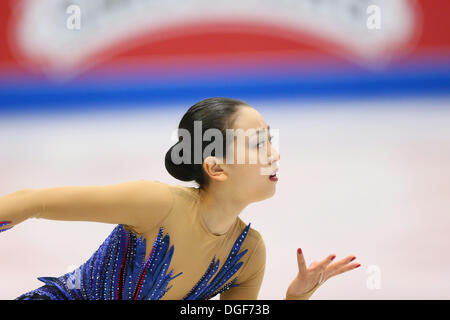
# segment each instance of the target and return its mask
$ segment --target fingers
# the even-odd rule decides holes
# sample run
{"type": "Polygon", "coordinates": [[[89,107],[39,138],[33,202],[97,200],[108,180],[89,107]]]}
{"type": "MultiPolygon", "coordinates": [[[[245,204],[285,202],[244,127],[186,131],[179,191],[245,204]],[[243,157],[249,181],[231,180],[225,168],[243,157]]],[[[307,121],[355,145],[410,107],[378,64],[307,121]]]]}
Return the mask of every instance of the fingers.
{"type": "Polygon", "coordinates": [[[354,256],[349,256],[345,258],[335,262],[334,264],[330,265],[328,269],[327,270],[327,276],[328,278],[359,267],[360,265],[361,264],[357,263],[348,264],[352,261],[356,259],[356,257],[354,256]]]}
{"type": "Polygon", "coordinates": [[[321,282],[324,282],[331,277],[348,271],[362,266],[358,263],[354,263],[350,264],[350,262],[356,259],[356,257],[351,255],[332,264],[331,264],[337,255],[331,254],[323,260],[319,262],[312,262],[309,268],[306,267],[304,256],[300,247],[297,252],[297,259],[299,271],[300,273],[304,273],[309,270],[315,272],[323,274],[323,278],[321,282]]]}
{"type": "Polygon", "coordinates": [[[354,256],[347,256],[347,257],[335,262],[335,267],[338,268],[339,268],[349,263],[355,259],[357,258],[354,256]]]}
{"type": "Polygon", "coordinates": [[[329,264],[333,261],[336,256],[335,254],[330,254],[329,256],[320,262],[316,264],[313,267],[313,264],[311,264],[311,269],[319,271],[324,271],[329,264]]]}
{"type": "Polygon", "coordinates": [[[305,272],[307,270],[305,261],[303,253],[301,249],[302,248],[298,248],[297,253],[297,259],[299,271],[301,273],[305,272]]]}
{"type": "Polygon", "coordinates": [[[359,263],[352,263],[340,268],[341,269],[336,270],[333,275],[337,275],[348,271],[352,270],[361,266],[359,263]]]}
{"type": "Polygon", "coordinates": [[[330,267],[330,271],[334,271],[337,270],[346,265],[355,259],[357,258],[354,256],[347,256],[347,257],[337,261],[332,265],[330,267]]]}

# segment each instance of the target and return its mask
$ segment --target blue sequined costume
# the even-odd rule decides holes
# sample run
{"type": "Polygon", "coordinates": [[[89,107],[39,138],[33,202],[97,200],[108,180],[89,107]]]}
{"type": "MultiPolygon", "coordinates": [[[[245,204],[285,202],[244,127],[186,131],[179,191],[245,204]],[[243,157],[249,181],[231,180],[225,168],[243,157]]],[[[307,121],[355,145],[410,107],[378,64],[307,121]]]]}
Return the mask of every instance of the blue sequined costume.
{"type": "MultiPolygon", "coordinates": [[[[38,280],[43,281],[45,285],[18,297],[14,300],[34,300],[38,299],[63,300],[156,300],[161,299],[170,288],[169,284],[171,280],[181,275],[182,271],[172,277],[173,269],[167,274],[174,251],[174,246],[169,247],[170,238],[167,233],[163,238],[163,228],[161,227],[153,245],[152,251],[145,262],[146,240],[125,229],[123,225],[119,223],[89,260],[73,271],[58,277],[39,277],[38,280]]],[[[220,261],[213,258],[205,273],[183,299],[187,300],[202,299],[209,299],[226,290],[236,286],[237,276],[228,282],[239,269],[244,262],[237,262],[249,249],[238,253],[250,227],[250,222],[236,240],[222,268],[217,272],[220,261]]]]}

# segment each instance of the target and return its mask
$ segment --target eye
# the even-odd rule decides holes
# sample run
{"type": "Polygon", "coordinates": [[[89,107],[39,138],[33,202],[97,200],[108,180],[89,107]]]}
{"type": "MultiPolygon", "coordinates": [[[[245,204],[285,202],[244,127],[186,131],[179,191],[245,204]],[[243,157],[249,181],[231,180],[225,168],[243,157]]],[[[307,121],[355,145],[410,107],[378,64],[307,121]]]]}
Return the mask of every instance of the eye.
{"type": "MultiPolygon", "coordinates": [[[[261,142],[257,144],[258,149],[259,148],[267,141],[263,140],[265,141],[261,141],[261,142]]],[[[273,137],[273,135],[270,135],[269,138],[269,142],[271,142],[273,137]]]]}

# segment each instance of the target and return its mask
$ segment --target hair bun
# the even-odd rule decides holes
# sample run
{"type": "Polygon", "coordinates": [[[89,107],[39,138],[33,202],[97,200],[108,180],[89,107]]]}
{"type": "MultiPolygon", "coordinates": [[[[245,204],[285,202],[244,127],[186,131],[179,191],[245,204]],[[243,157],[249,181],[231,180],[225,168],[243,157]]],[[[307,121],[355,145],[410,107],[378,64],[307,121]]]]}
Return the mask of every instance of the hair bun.
{"type": "Polygon", "coordinates": [[[167,152],[165,158],[165,165],[166,169],[170,175],[179,180],[184,181],[191,181],[195,179],[191,164],[182,163],[180,164],[175,164],[172,160],[172,151],[176,145],[177,146],[180,142],[181,141],[179,141],[173,145],[167,152]]]}
{"type": "MultiPolygon", "coordinates": [[[[208,98],[196,103],[189,108],[183,116],[178,126],[179,139],[181,140],[180,134],[180,130],[185,130],[189,133],[190,137],[195,137],[197,133],[194,125],[196,121],[201,121],[201,157],[203,162],[204,152],[209,143],[203,140],[204,133],[211,129],[219,130],[222,134],[224,138],[222,142],[222,150],[220,157],[226,157],[225,151],[226,149],[226,129],[234,127],[234,122],[238,115],[238,111],[243,106],[250,106],[241,100],[219,97],[214,98],[208,98]]],[[[171,160],[176,158],[172,156],[172,152],[177,145],[182,142],[178,141],[167,152],[165,158],[165,165],[169,174],[175,178],[182,181],[194,181],[198,183],[200,189],[208,186],[210,179],[203,167],[203,163],[196,163],[193,156],[190,157],[191,164],[180,163],[182,164],[176,164],[171,160]]],[[[195,150],[190,143],[191,153],[200,151],[195,150]]]]}

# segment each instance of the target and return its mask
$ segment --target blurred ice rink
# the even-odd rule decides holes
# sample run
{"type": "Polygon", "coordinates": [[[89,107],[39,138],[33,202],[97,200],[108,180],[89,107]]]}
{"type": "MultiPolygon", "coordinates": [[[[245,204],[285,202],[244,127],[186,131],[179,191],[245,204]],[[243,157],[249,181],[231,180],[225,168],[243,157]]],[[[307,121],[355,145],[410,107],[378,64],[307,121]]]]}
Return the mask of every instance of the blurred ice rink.
{"type": "MultiPolygon", "coordinates": [[[[256,100],[248,102],[260,112],[273,129],[279,129],[281,158],[277,192],[273,198],[250,205],[240,215],[263,235],[267,248],[267,268],[259,299],[282,299],[297,270],[296,249],[302,247],[308,264],[335,252],[338,259],[354,254],[362,267],[330,279],[310,299],[450,299],[450,240],[450,98],[399,98],[371,100],[305,101],[288,100],[272,101],[256,100]]],[[[189,105],[171,104],[152,109],[130,108],[119,111],[27,116],[13,115],[0,117],[0,196],[21,189],[69,185],[100,185],[140,179],[157,180],[171,184],[194,185],[177,181],[166,173],[163,160],[166,151],[173,143],[170,136],[189,105]]],[[[35,278],[41,276],[59,276],[85,262],[113,229],[113,225],[98,223],[56,221],[31,219],[15,227],[13,231],[1,233],[0,299],[12,299],[43,284],[35,278]]]]}

